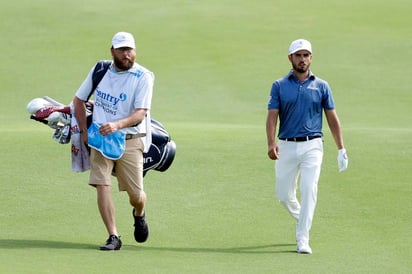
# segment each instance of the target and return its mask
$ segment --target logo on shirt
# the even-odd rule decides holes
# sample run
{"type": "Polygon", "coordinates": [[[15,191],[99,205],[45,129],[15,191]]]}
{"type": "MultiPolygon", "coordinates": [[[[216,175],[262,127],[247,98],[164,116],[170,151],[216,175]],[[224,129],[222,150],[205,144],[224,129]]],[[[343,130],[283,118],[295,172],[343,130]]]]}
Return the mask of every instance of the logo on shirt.
{"type": "Polygon", "coordinates": [[[109,93],[102,92],[101,90],[96,89],[95,94],[96,99],[95,104],[96,107],[100,107],[107,113],[111,113],[109,114],[115,115],[117,114],[118,104],[119,102],[123,102],[126,101],[127,97],[128,96],[124,93],[120,93],[119,97],[114,96],[109,93]]]}
{"type": "Polygon", "coordinates": [[[140,70],[136,72],[130,72],[132,75],[138,78],[143,74],[143,71],[140,71],[140,70]]]}
{"type": "Polygon", "coordinates": [[[125,93],[121,93],[118,98],[114,96],[113,96],[109,93],[105,93],[97,89],[96,88],[96,92],[95,96],[100,98],[100,99],[109,103],[113,105],[118,105],[116,104],[120,101],[126,101],[127,96],[125,93]]]}

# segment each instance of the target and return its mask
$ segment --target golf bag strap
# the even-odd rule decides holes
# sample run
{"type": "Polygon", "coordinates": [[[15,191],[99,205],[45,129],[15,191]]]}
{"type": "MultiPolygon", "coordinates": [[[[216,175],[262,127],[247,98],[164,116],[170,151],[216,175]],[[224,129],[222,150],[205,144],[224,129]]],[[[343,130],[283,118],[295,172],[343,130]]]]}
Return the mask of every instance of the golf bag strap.
{"type": "Polygon", "coordinates": [[[104,76],[109,68],[112,62],[113,61],[104,60],[103,61],[99,61],[95,66],[92,76],[92,88],[87,99],[87,101],[89,100],[93,93],[104,76]]]}

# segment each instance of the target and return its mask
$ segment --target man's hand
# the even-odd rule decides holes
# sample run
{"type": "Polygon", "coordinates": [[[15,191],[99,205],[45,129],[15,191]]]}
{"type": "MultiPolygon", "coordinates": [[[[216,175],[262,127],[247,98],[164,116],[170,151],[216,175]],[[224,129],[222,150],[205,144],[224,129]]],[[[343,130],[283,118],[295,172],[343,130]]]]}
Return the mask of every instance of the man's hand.
{"type": "Polygon", "coordinates": [[[338,158],[337,156],[339,172],[341,172],[345,171],[348,167],[348,158],[345,147],[342,149],[338,150],[338,158]]]}
{"type": "Polygon", "coordinates": [[[273,160],[275,160],[279,159],[279,149],[277,145],[275,145],[270,147],[269,146],[268,153],[268,157],[273,160]]]}
{"type": "Polygon", "coordinates": [[[99,129],[99,133],[104,136],[111,134],[115,132],[120,129],[118,122],[110,122],[103,124],[99,129]]]}

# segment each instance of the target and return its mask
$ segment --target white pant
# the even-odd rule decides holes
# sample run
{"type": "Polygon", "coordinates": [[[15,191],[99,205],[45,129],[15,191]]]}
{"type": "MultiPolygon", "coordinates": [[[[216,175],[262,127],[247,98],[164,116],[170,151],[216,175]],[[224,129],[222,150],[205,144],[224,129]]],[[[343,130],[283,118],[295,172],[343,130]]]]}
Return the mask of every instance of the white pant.
{"type": "Polygon", "coordinates": [[[323,156],[323,142],[321,137],[304,142],[290,142],[279,140],[278,144],[279,148],[279,158],[275,163],[276,185],[276,194],[279,200],[286,208],[291,215],[297,220],[296,233],[296,241],[309,241],[309,232],[311,228],[317,200],[317,188],[323,156]],[[296,195],[299,177],[300,179],[300,204],[296,195]]]}

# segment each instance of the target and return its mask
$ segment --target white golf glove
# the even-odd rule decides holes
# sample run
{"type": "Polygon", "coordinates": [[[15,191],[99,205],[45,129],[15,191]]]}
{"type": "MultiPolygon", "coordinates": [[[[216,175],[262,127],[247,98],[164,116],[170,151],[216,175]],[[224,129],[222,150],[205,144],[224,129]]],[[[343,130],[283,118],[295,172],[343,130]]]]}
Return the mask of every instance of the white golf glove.
{"type": "Polygon", "coordinates": [[[348,167],[348,158],[345,147],[342,149],[338,150],[338,158],[337,156],[339,172],[341,172],[345,171],[348,167]]]}

